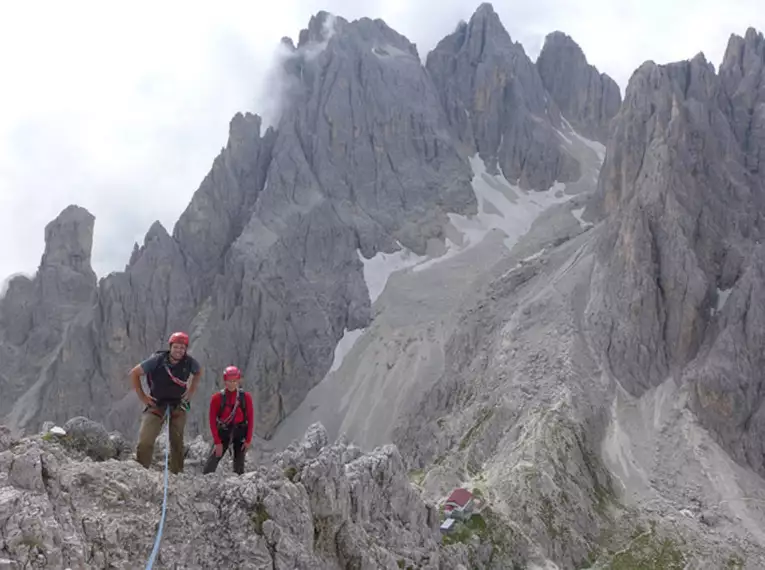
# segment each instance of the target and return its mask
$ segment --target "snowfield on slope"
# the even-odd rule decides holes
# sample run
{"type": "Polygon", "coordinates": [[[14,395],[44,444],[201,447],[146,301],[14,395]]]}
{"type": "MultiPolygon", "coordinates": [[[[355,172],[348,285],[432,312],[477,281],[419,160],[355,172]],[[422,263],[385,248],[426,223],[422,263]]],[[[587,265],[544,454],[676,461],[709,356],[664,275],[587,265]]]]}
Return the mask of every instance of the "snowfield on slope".
{"type": "Polygon", "coordinates": [[[333,364],[325,379],[311,390],[303,402],[278,428],[270,444],[277,450],[300,435],[315,421],[320,421],[334,438],[340,431],[367,450],[390,440],[391,432],[401,411],[436,382],[443,368],[443,345],[454,324],[452,320],[455,312],[462,304],[473,302],[478,286],[490,280],[497,264],[506,263],[508,269],[541,253],[542,247],[534,244],[549,242],[553,234],[579,231],[583,225],[571,211],[578,193],[592,191],[600,158],[591,148],[599,143],[578,141],[572,143],[572,151],[583,164],[583,181],[564,185],[559,183],[544,191],[524,191],[501,175],[490,175],[478,154],[468,158],[473,172],[472,184],[478,204],[478,213],[471,217],[448,214],[453,228],[447,228],[446,251],[438,257],[420,256],[404,248],[394,253],[380,253],[368,260],[359,253],[375,314],[375,321],[369,328],[345,332],[335,349],[333,364]],[[559,210],[555,217],[548,221],[544,216],[559,210]]]}

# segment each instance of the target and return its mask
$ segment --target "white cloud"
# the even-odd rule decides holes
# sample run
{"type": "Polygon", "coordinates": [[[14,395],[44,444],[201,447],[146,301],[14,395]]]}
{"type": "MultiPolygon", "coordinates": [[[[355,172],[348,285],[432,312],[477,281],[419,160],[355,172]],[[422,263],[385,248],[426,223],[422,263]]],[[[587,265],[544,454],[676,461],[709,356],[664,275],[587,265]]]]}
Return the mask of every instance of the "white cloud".
{"type": "MultiPolygon", "coordinates": [[[[296,38],[311,16],[322,9],[349,19],[377,16],[416,43],[422,57],[462,19],[468,19],[480,2],[449,0],[434,8],[426,2],[360,0],[358,4],[345,0],[278,2],[231,1],[215,5],[199,2],[132,2],[117,10],[114,4],[88,0],[64,2],[9,3],[0,20],[0,67],[3,77],[0,142],[0,279],[19,271],[34,273],[43,250],[44,226],[71,202],[84,206],[96,216],[94,267],[100,276],[125,266],[134,241],[139,241],[156,218],[170,230],[226,141],[229,119],[239,110],[258,112],[271,108],[267,79],[270,64],[282,36],[296,38]]],[[[532,3],[494,3],[507,31],[535,58],[547,33],[558,28],[572,36],[584,49],[590,63],[613,76],[624,90],[632,71],[648,58],[660,63],[689,58],[701,50],[718,66],[730,33],[743,34],[749,25],[765,30],[765,15],[752,0],[730,0],[725,5],[709,0],[565,2],[561,0],[537,0],[532,3]]]]}

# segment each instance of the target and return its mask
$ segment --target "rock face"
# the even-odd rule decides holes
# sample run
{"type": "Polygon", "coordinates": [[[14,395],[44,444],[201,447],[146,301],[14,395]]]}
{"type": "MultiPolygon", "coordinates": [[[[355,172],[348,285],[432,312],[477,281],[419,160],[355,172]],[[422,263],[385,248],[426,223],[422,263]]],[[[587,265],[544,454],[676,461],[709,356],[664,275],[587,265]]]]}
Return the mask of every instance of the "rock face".
{"type": "Polygon", "coordinates": [[[566,140],[573,132],[564,123],[533,62],[510,39],[490,5],[480,6],[468,27],[441,42],[424,67],[415,46],[380,20],[347,21],[322,11],[313,17],[296,44],[285,38],[283,109],[277,127],[262,132],[261,118],[249,113],[235,115],[230,124],[228,141],[171,233],[156,221],[122,272],[112,273],[96,285],[89,262],[94,218],[79,207],[68,208],[47,232],[46,252],[34,282],[20,276],[12,281],[0,307],[0,355],[12,363],[0,378],[5,395],[0,410],[13,430],[36,430],[44,419],[61,423],[71,416],[89,413],[132,438],[141,407],[129,389],[127,370],[154,351],[162,348],[172,330],[188,330],[192,339],[190,352],[204,364],[206,373],[188,425],[190,435],[207,432],[204,397],[217,388],[223,367],[234,363],[244,371],[245,386],[255,394],[257,433],[266,438],[331,368],[336,345],[345,332],[367,327],[372,319],[370,288],[381,260],[390,255],[428,255],[442,251],[453,227],[449,216],[471,216],[479,212],[465,149],[479,151],[490,171],[498,168],[523,187],[546,190],[556,181],[592,181],[594,152],[583,159],[566,140]]]}
{"type": "Polygon", "coordinates": [[[210,172],[203,181],[188,207],[181,215],[173,233],[174,238],[182,245],[190,273],[194,277],[190,280],[195,289],[195,298],[200,299],[207,296],[215,276],[222,271],[225,255],[232,243],[241,233],[264,186],[272,154],[276,133],[272,128],[261,134],[261,117],[249,113],[237,113],[230,122],[228,143],[224,150],[214,161],[210,172]]]}
{"type": "MultiPolygon", "coordinates": [[[[549,94],[540,73],[544,72],[548,78],[553,71],[550,52],[537,66],[528,58],[521,45],[513,42],[490,4],[483,3],[468,23],[461,23],[455,32],[441,41],[427,59],[427,68],[437,87],[451,125],[459,138],[473,152],[477,151],[491,173],[501,172],[512,183],[517,183],[524,189],[548,190],[555,182],[574,182],[582,175],[581,165],[565,147],[561,132],[564,128],[559,103],[580,124],[590,125],[586,132],[596,131],[604,117],[615,113],[620,103],[619,92],[609,93],[608,105],[599,113],[585,113],[579,109],[601,108],[602,90],[590,85],[593,70],[582,60],[577,68],[569,68],[561,80],[578,90],[564,98],[562,93],[570,86],[551,81],[549,94]]],[[[565,49],[560,51],[566,60],[572,58],[565,49]]],[[[600,78],[603,83],[612,79],[600,78]]]]}
{"type": "Polygon", "coordinates": [[[82,207],[70,206],[45,227],[45,251],[36,275],[32,280],[22,275],[12,279],[4,296],[0,301],[0,354],[3,364],[2,386],[3,396],[0,400],[0,415],[10,414],[16,423],[42,421],[38,415],[41,411],[57,421],[59,409],[80,412],[99,402],[97,398],[90,398],[86,384],[93,366],[94,352],[89,324],[93,309],[97,301],[96,277],[90,265],[94,217],[82,207]],[[83,378],[82,386],[69,390],[71,378],[83,378]]]}
{"type": "Polygon", "coordinates": [[[621,107],[611,81],[590,66],[571,38],[551,33],[536,65],[510,38],[487,3],[431,52],[423,68],[414,45],[378,20],[345,21],[322,12],[314,17],[285,60],[285,105],[277,128],[263,132],[257,115],[238,115],[231,121],[229,142],[171,234],[155,223],[123,271],[96,282],[88,263],[93,217],[73,206],[50,225],[38,276],[13,279],[0,305],[1,410],[13,430],[0,430],[0,565],[135,567],[134,544],[148,553],[155,530],[160,478],[124,460],[140,407],[126,387],[128,368],[163,344],[170,330],[190,330],[192,351],[209,371],[189,419],[188,473],[175,478],[161,564],[193,568],[245,565],[273,568],[536,568],[765,568],[762,371],[765,188],[760,163],[765,142],[765,40],[754,30],[732,38],[718,75],[703,56],[662,66],[649,61],[634,71],[621,107]],[[243,478],[198,477],[206,447],[206,401],[224,365],[238,364],[256,401],[257,434],[266,436],[304,410],[331,419],[330,433],[312,424],[303,439],[262,460],[243,478]],[[441,540],[434,505],[459,485],[482,497],[485,511],[441,540]],[[17,441],[17,431],[51,419],[72,432],[17,441]],[[388,277],[385,265],[417,267],[388,277]],[[328,442],[345,429],[353,444],[328,442]],[[109,422],[102,429],[83,419],[90,415],[109,422]]]}
{"type": "Polygon", "coordinates": [[[370,302],[360,258],[404,248],[424,254],[430,240],[442,237],[447,212],[466,213],[475,210],[475,199],[469,184],[470,171],[445,131],[445,119],[413,45],[382,22],[365,19],[350,23],[321,12],[312,21],[286,66],[295,85],[275,138],[265,186],[260,192],[248,221],[226,255],[223,274],[218,278],[209,302],[220,309],[209,314],[201,340],[208,356],[240,363],[246,377],[255,379],[258,431],[265,435],[301,402],[307,391],[321,379],[331,365],[335,345],[345,331],[365,326],[370,320],[370,302]]]}
{"type": "MultiPolygon", "coordinates": [[[[316,425],[277,462],[237,477],[191,473],[170,476],[167,511],[160,551],[154,568],[247,568],[310,569],[381,568],[466,569],[468,564],[468,549],[441,545],[436,508],[423,502],[410,484],[395,446],[388,446],[366,455],[355,453],[343,442],[328,444],[323,427],[316,425]]],[[[28,567],[43,569],[98,567],[133,568],[144,565],[152,549],[163,495],[162,472],[145,470],[132,461],[107,460],[94,462],[81,459],[54,439],[31,437],[0,453],[0,564],[9,569],[28,567]]],[[[78,426],[91,421],[82,417],[78,426]]]]}
{"type": "Polygon", "coordinates": [[[599,186],[602,211],[609,216],[594,281],[593,296],[587,318],[593,329],[592,342],[604,356],[613,374],[631,394],[637,395],[673,376],[693,384],[693,407],[702,423],[711,428],[735,457],[765,474],[762,456],[760,398],[761,341],[765,323],[759,313],[763,255],[761,248],[765,195],[759,161],[765,142],[761,135],[765,98],[760,84],[765,60],[762,35],[749,30],[744,38],[732,37],[718,76],[704,58],[662,66],[646,63],[633,75],[623,107],[616,119],[599,186]]]}
{"type": "Polygon", "coordinates": [[[596,68],[588,64],[585,56],[578,44],[570,37],[562,32],[553,32],[546,37],[544,45],[537,60],[536,65],[544,87],[553,99],[563,115],[577,131],[586,137],[605,143],[608,138],[610,121],[617,113],[621,105],[621,96],[617,83],[607,75],[598,72],[596,68]]]}
{"type": "MultiPolygon", "coordinates": [[[[495,248],[488,238],[470,254],[458,254],[426,270],[398,275],[377,303],[375,323],[360,336],[329,383],[337,387],[334,400],[311,399],[311,414],[324,405],[341,418],[332,426],[369,441],[376,431],[388,430],[426,497],[442,500],[456,485],[476,489],[493,506],[501,506],[510,545],[523,536],[534,551],[562,568],[756,568],[765,564],[761,428],[761,323],[763,187],[757,165],[763,37],[751,31],[743,38],[733,37],[718,76],[702,56],[669,65],[644,64],[634,73],[621,108],[613,120],[596,193],[551,207],[499,261],[488,262],[495,248]],[[570,226],[582,206],[579,231],[570,226]],[[360,402],[374,400],[377,406],[370,412],[360,402]],[[391,417],[386,423],[378,406],[391,417]]],[[[483,178],[499,189],[497,176],[483,178]]]]}

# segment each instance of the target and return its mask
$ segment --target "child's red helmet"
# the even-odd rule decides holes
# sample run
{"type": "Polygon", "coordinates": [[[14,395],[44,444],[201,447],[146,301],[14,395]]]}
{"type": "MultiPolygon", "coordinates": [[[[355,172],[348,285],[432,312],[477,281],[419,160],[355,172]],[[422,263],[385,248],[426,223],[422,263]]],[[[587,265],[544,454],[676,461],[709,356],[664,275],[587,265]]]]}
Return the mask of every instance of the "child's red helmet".
{"type": "Polygon", "coordinates": [[[224,371],[223,377],[224,381],[232,379],[241,379],[241,373],[239,369],[235,366],[228,366],[224,371]]]}

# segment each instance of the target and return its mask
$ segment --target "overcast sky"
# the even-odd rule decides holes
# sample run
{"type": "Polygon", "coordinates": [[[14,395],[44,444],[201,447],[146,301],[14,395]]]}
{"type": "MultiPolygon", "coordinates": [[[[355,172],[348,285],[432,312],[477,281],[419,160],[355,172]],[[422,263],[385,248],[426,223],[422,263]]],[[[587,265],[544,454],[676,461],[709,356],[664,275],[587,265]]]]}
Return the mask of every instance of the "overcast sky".
{"type": "MultiPolygon", "coordinates": [[[[480,5],[479,1],[441,0],[435,10],[430,2],[407,0],[363,0],[221,1],[213,11],[209,2],[129,2],[119,11],[106,1],[6,2],[0,14],[0,281],[16,272],[35,273],[44,248],[44,226],[70,204],[80,204],[96,216],[92,264],[99,277],[125,268],[134,242],[140,243],[153,220],[160,220],[169,232],[226,141],[229,121],[238,110],[261,113],[267,109],[265,79],[281,36],[296,38],[313,14],[323,9],[350,20],[365,16],[378,17],[417,44],[422,59],[435,44],[480,5]]],[[[581,45],[590,63],[614,77],[623,91],[633,70],[648,58],[660,63],[690,58],[701,50],[717,68],[731,32],[742,36],[749,25],[765,31],[765,13],[759,0],[535,0],[531,3],[504,0],[492,3],[513,39],[521,42],[532,59],[536,59],[546,33],[562,29],[581,45]]]]}

